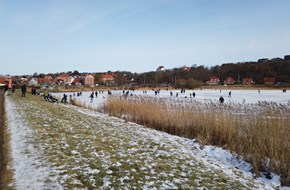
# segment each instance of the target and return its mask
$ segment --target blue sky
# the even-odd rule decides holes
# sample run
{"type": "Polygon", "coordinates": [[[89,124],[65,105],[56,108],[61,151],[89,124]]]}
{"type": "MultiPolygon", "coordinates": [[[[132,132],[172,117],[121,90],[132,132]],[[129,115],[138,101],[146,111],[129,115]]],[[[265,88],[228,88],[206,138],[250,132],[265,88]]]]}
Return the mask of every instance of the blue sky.
{"type": "Polygon", "coordinates": [[[138,73],[156,70],[158,66],[162,65],[169,69],[182,66],[203,65],[207,67],[233,62],[254,61],[260,58],[268,58],[281,57],[290,54],[290,0],[121,0],[24,0],[0,0],[0,74],[8,74],[15,75],[39,73],[51,73],[76,70],[84,72],[129,71],[138,73]]]}

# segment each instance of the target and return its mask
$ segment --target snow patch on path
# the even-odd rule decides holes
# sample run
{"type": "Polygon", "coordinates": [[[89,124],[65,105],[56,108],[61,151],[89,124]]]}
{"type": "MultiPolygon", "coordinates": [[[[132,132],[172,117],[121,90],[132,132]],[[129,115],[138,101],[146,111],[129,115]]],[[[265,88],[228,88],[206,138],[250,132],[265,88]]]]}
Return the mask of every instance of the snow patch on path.
{"type": "Polygon", "coordinates": [[[44,161],[45,159],[41,158],[41,154],[40,150],[35,147],[31,141],[33,141],[33,134],[30,128],[26,126],[25,122],[16,110],[17,105],[14,104],[10,97],[6,96],[5,99],[5,110],[7,114],[8,130],[10,134],[10,141],[12,161],[12,167],[14,171],[14,181],[12,185],[16,187],[16,189],[20,190],[35,189],[62,189],[62,187],[56,183],[56,177],[51,176],[51,169],[49,166],[49,164],[44,161]]]}

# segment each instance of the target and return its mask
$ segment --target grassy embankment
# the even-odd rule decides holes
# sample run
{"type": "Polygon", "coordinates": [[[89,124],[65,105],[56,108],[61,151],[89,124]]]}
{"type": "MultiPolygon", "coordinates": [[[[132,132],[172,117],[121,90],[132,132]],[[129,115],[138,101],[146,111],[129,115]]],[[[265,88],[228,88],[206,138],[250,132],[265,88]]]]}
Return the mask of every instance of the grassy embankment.
{"type": "MultiPolygon", "coordinates": [[[[204,160],[195,158],[194,150],[186,151],[180,146],[182,139],[177,139],[178,142],[170,140],[166,137],[152,137],[151,133],[143,133],[139,126],[113,118],[84,114],[74,107],[53,103],[45,102],[42,97],[29,95],[25,98],[21,98],[19,92],[9,97],[11,102],[15,105],[15,112],[18,116],[31,131],[33,135],[28,135],[29,139],[23,139],[23,143],[27,143],[27,147],[33,147],[38,151],[22,151],[29,157],[35,157],[43,160],[34,163],[36,168],[40,164],[47,166],[52,166],[50,176],[56,176],[58,182],[65,189],[142,189],[142,187],[162,189],[164,184],[170,184],[177,189],[191,189],[204,188],[211,189],[215,188],[220,189],[251,189],[256,186],[252,180],[247,179],[238,171],[233,171],[238,177],[234,178],[224,173],[218,168],[211,166],[205,165],[204,160]],[[41,155],[35,155],[37,153],[41,155]]],[[[46,182],[48,185],[55,182],[48,179],[46,182]]]]}
{"type": "Polygon", "coordinates": [[[116,98],[112,98],[105,104],[105,111],[110,114],[119,117],[159,130],[167,132],[171,134],[191,138],[195,138],[200,142],[219,146],[230,150],[244,157],[253,164],[253,172],[258,175],[260,171],[273,171],[282,175],[282,185],[290,184],[290,114],[290,107],[273,103],[263,102],[256,104],[221,104],[213,102],[201,103],[193,101],[185,106],[183,103],[170,103],[161,100],[141,98],[135,99],[126,98],[128,99],[116,98]]]}

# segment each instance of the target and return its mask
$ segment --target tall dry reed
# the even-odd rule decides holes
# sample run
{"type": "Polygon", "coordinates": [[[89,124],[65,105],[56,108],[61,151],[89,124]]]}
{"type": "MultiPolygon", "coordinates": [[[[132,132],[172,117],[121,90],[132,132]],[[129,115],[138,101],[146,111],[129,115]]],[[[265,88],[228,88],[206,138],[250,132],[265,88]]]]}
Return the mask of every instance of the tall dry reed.
{"type": "Polygon", "coordinates": [[[86,108],[92,110],[97,111],[97,106],[96,108],[93,104],[83,101],[81,101],[75,98],[70,99],[70,104],[80,107],[86,108]]]}
{"type": "Polygon", "coordinates": [[[110,114],[131,121],[159,130],[167,132],[171,134],[189,138],[194,138],[203,143],[215,145],[226,148],[243,156],[253,164],[253,172],[258,175],[262,171],[279,173],[282,177],[282,185],[290,184],[290,111],[289,106],[266,102],[260,102],[256,104],[240,104],[236,103],[222,104],[212,101],[200,102],[196,101],[171,100],[159,98],[145,97],[115,97],[108,100],[104,107],[105,111],[110,114]]]}

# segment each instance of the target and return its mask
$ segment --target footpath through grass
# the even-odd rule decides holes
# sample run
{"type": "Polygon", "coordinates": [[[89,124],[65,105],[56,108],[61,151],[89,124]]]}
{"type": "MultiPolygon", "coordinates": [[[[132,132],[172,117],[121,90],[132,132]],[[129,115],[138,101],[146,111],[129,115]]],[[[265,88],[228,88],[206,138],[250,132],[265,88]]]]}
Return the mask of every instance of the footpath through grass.
{"type": "Polygon", "coordinates": [[[42,153],[36,159],[50,167],[49,175],[44,182],[49,187],[56,182],[64,189],[205,189],[273,189],[255,180],[250,176],[235,168],[224,168],[223,163],[213,160],[209,161],[201,151],[200,147],[191,140],[173,136],[118,119],[88,110],[69,105],[58,104],[45,102],[41,97],[29,95],[22,99],[18,93],[8,97],[17,116],[26,122],[22,123],[31,129],[30,139],[21,139],[27,144],[22,153],[28,156],[34,152],[42,153]],[[31,147],[36,151],[30,151],[27,147],[31,147]]]}

